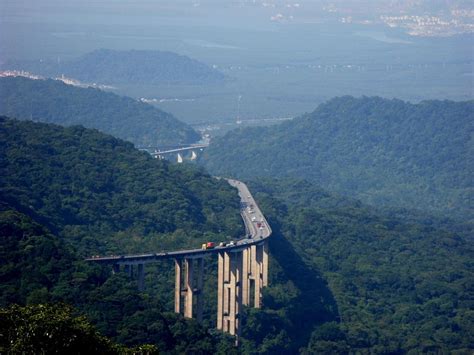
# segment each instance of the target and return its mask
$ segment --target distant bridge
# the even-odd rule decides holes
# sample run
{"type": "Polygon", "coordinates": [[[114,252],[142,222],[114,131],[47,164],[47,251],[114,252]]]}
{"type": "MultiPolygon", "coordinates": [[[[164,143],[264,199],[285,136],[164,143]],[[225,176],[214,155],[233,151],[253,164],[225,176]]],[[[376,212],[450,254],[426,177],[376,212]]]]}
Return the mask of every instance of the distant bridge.
{"type": "Polygon", "coordinates": [[[209,146],[209,143],[200,143],[198,144],[194,144],[171,147],[172,146],[157,148],[159,147],[154,147],[142,148],[140,149],[150,153],[154,157],[160,159],[175,160],[179,163],[181,163],[185,160],[195,160],[200,155],[203,150],[209,146]]]}
{"type": "Polygon", "coordinates": [[[198,321],[202,321],[203,313],[203,294],[204,258],[209,256],[218,255],[217,303],[217,329],[227,332],[238,337],[241,330],[241,320],[242,304],[260,309],[262,296],[262,287],[268,286],[268,239],[272,233],[270,226],[244,183],[229,179],[229,184],[238,189],[241,202],[241,213],[246,229],[246,235],[241,239],[233,243],[208,249],[195,249],[156,253],[88,258],[87,261],[107,265],[112,265],[113,272],[119,272],[122,267],[132,278],[134,266],[137,266],[138,286],[141,291],[144,287],[145,264],[167,259],[174,259],[175,271],[174,309],[176,313],[183,313],[186,318],[193,318],[195,312],[198,321]]]}

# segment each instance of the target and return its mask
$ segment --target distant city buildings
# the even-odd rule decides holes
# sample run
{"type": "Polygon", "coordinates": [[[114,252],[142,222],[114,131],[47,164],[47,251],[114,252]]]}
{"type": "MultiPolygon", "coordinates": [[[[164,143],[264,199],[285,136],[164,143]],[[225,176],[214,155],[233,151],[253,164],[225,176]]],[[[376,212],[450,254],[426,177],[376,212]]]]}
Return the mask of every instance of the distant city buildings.
{"type": "Polygon", "coordinates": [[[401,0],[396,2],[388,1],[350,0],[344,1],[330,0],[322,2],[301,0],[298,4],[290,0],[286,1],[266,0],[252,0],[241,4],[252,6],[260,6],[271,11],[269,17],[270,21],[284,23],[294,22],[331,21],[335,20],[345,24],[353,23],[366,25],[377,24],[384,24],[390,27],[404,29],[411,36],[431,36],[444,37],[466,33],[474,33],[474,8],[462,8],[462,4],[455,1],[434,6],[427,0],[423,1],[401,0]]]}
{"type": "Polygon", "coordinates": [[[413,15],[395,16],[379,16],[382,22],[391,27],[398,27],[407,29],[409,34],[415,36],[448,36],[465,33],[474,33],[474,11],[465,11],[452,11],[453,17],[449,19],[443,19],[439,17],[426,15],[422,16],[413,15]]]}

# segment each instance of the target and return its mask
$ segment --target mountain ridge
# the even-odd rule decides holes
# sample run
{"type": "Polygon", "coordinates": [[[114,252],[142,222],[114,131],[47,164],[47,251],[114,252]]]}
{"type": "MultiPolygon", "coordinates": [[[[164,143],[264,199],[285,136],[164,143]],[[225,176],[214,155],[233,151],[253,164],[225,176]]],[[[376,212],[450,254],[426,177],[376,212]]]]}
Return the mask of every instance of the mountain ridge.
{"type": "Polygon", "coordinates": [[[474,130],[474,101],[457,102],[449,101],[426,101],[416,104],[373,97],[355,98],[347,96],[333,99],[321,105],[314,111],[277,126],[236,130],[214,140],[201,160],[210,171],[217,174],[228,174],[240,177],[299,177],[308,179],[331,191],[344,194],[375,205],[417,208],[470,216],[474,215],[468,199],[472,198],[472,173],[474,149],[470,136],[474,130]],[[237,168],[243,165],[248,168],[243,171],[237,168]]]}
{"type": "Polygon", "coordinates": [[[0,114],[14,118],[66,125],[83,125],[88,128],[94,128],[132,142],[137,145],[152,146],[184,144],[194,143],[200,139],[200,135],[189,126],[177,119],[172,115],[150,105],[127,97],[93,88],[81,88],[69,85],[57,80],[35,80],[22,77],[5,77],[0,79],[0,114]]]}
{"type": "Polygon", "coordinates": [[[345,353],[352,349],[362,352],[395,353],[430,351],[467,353],[472,346],[470,305],[473,298],[470,283],[473,274],[471,227],[447,220],[419,218],[407,212],[381,213],[359,201],[333,195],[307,181],[275,179],[249,181],[248,185],[271,225],[269,284],[263,291],[263,308],[242,311],[241,348],[232,348],[233,339],[208,331],[214,320],[209,318],[216,306],[215,282],[216,274],[215,260],[205,264],[206,319],[205,327],[164,310],[173,309],[174,265],[172,260],[147,265],[145,289],[139,293],[136,282],[123,272],[111,274],[111,268],[85,263],[84,256],[164,251],[197,246],[204,242],[235,239],[244,233],[240,213],[240,198],[224,179],[215,179],[196,166],[159,161],[135,149],[131,143],[79,126],[70,127],[0,118],[0,192],[0,280],[0,305],[63,302],[73,305],[89,319],[104,336],[129,347],[147,343],[155,344],[160,352],[173,354],[191,352],[236,354],[273,353],[310,354],[328,351],[345,353]]]}
{"type": "Polygon", "coordinates": [[[1,66],[7,69],[26,70],[36,74],[52,77],[64,75],[88,83],[113,84],[198,84],[223,82],[226,78],[223,74],[201,62],[186,56],[172,52],[152,50],[130,50],[124,51],[105,49],[98,49],[71,60],[65,61],[42,60],[38,61],[10,61],[1,66]]]}

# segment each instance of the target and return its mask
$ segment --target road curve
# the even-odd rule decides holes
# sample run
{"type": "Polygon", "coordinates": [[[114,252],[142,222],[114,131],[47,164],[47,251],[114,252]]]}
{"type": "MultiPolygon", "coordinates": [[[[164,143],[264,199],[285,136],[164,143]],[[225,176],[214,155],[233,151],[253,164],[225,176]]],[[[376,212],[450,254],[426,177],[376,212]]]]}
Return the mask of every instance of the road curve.
{"type": "Polygon", "coordinates": [[[247,187],[243,182],[232,179],[227,179],[228,183],[237,189],[241,200],[241,215],[246,228],[246,235],[241,239],[234,241],[235,245],[217,246],[212,249],[194,249],[166,252],[113,256],[95,257],[87,258],[86,261],[102,264],[141,264],[154,262],[158,260],[173,258],[185,258],[200,257],[224,251],[239,251],[251,245],[260,244],[272,234],[271,228],[247,187]]]}

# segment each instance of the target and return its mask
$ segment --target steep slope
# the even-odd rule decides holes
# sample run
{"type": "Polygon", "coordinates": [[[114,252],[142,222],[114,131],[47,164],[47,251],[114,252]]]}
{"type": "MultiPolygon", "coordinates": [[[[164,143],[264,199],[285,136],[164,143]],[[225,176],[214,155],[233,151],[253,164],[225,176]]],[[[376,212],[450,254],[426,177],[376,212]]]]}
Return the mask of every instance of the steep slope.
{"type": "Polygon", "coordinates": [[[6,77],[0,79],[0,114],[21,119],[26,119],[64,125],[82,125],[88,128],[95,128],[138,145],[153,146],[181,144],[194,142],[200,139],[199,134],[186,124],[181,122],[171,115],[152,106],[127,97],[123,97],[92,88],[81,88],[68,85],[56,80],[33,80],[21,77],[6,77]]]}
{"type": "MultiPolygon", "coordinates": [[[[214,352],[217,345],[231,347],[231,342],[224,339],[215,339],[202,327],[177,315],[164,312],[155,291],[150,290],[145,294],[139,293],[127,277],[118,274],[111,277],[110,270],[87,266],[73,248],[68,248],[63,241],[27,216],[1,204],[0,210],[0,308],[0,329],[0,350],[7,353],[54,353],[60,351],[68,353],[86,352],[106,354],[128,354],[126,347],[113,344],[98,333],[83,317],[72,320],[71,315],[85,314],[103,334],[113,338],[115,342],[137,347],[147,343],[153,343],[155,347],[147,347],[147,351],[135,349],[129,353],[155,353],[176,354],[194,351],[207,353],[214,352]],[[31,305],[22,309],[17,305],[31,305]],[[74,309],[63,302],[75,305],[74,309]],[[151,300],[149,294],[155,296],[151,300]]],[[[155,283],[160,277],[160,273],[153,273],[155,283]]]]}
{"type": "Polygon", "coordinates": [[[0,208],[0,235],[1,239],[0,254],[0,277],[2,281],[0,287],[0,307],[13,303],[23,304],[36,302],[42,298],[49,288],[58,283],[60,278],[70,266],[74,258],[71,252],[59,238],[51,234],[42,226],[34,221],[29,217],[8,206],[2,201],[0,208]]]}
{"type": "MultiPolygon", "coordinates": [[[[0,304],[63,302],[77,306],[104,335],[130,347],[145,343],[155,343],[161,353],[235,353],[227,339],[211,335],[206,328],[163,311],[172,293],[159,285],[172,285],[172,265],[147,266],[147,282],[144,293],[137,292],[136,285],[123,272],[111,276],[109,269],[83,263],[82,256],[94,254],[150,251],[198,245],[203,240],[217,240],[243,233],[239,213],[239,201],[234,190],[223,181],[215,179],[193,167],[172,165],[152,159],[125,142],[92,130],[0,118],[0,234],[0,304]]],[[[472,312],[473,247],[466,227],[449,221],[418,217],[401,211],[383,214],[354,201],[332,195],[307,182],[263,180],[249,185],[272,225],[270,285],[264,292],[264,308],[243,313],[242,353],[266,353],[295,354],[300,349],[308,353],[357,351],[383,353],[468,351],[474,347],[472,312]]],[[[205,270],[212,277],[215,267],[205,270]]]]}
{"type": "Polygon", "coordinates": [[[375,97],[367,98],[340,97],[320,106],[313,112],[278,126],[264,128],[244,129],[230,132],[225,136],[215,140],[207,151],[203,162],[214,173],[248,177],[262,176],[283,177],[301,177],[316,182],[324,188],[358,198],[375,205],[392,205],[441,211],[472,217],[472,180],[474,149],[472,138],[474,121],[474,102],[428,101],[417,104],[412,104],[397,100],[389,100],[375,97]]]}
{"type": "Polygon", "coordinates": [[[203,63],[185,56],[171,52],[144,50],[118,51],[105,49],[101,49],[86,54],[74,60],[61,62],[53,61],[42,61],[10,62],[3,66],[8,69],[18,69],[27,70],[50,77],[64,75],[89,83],[114,84],[164,84],[168,83],[179,84],[204,84],[224,81],[225,75],[203,63]]]}
{"type": "Polygon", "coordinates": [[[136,282],[121,272],[111,276],[110,269],[88,264],[82,260],[89,255],[159,251],[200,245],[204,241],[234,238],[244,232],[239,212],[240,201],[235,190],[222,180],[218,180],[191,166],[178,166],[154,159],[147,154],[136,150],[131,144],[96,131],[77,126],[65,128],[56,125],[15,120],[1,117],[0,122],[0,234],[0,306],[7,306],[12,303],[25,304],[39,304],[63,302],[73,305],[91,321],[101,333],[131,347],[146,343],[154,343],[161,353],[215,353],[217,346],[225,346],[232,344],[224,337],[214,337],[195,321],[188,321],[178,315],[165,313],[172,296],[165,285],[172,281],[171,266],[164,263],[147,266],[147,276],[151,282],[147,282],[145,292],[138,292],[136,282]]]}
{"type": "Polygon", "coordinates": [[[270,252],[272,256],[270,286],[265,292],[263,312],[250,318],[256,335],[261,335],[263,340],[246,343],[247,349],[277,349],[269,353],[295,353],[303,346],[303,354],[366,353],[388,354],[417,353],[451,353],[470,354],[474,348],[472,305],[474,294],[472,283],[474,276],[474,246],[471,227],[402,210],[381,212],[353,200],[332,195],[308,182],[294,179],[290,180],[262,179],[248,184],[259,204],[265,212],[274,232],[270,244],[270,252]]]}
{"type": "Polygon", "coordinates": [[[2,336],[0,340],[0,350],[7,353],[40,353],[45,354],[49,353],[100,354],[124,354],[145,351],[149,354],[158,354],[158,349],[148,345],[144,347],[131,350],[113,343],[108,339],[100,335],[84,318],[73,315],[73,308],[62,305],[38,305],[23,307],[14,305],[6,309],[0,309],[0,329],[2,336]]]}
{"type": "Polygon", "coordinates": [[[232,188],[223,181],[219,181],[191,167],[175,166],[153,159],[147,154],[135,150],[131,144],[95,131],[76,126],[64,128],[58,126],[1,118],[0,123],[0,139],[3,143],[0,148],[1,170],[0,194],[2,201],[42,223],[74,245],[89,253],[110,251],[122,244],[127,251],[136,250],[154,243],[156,248],[163,241],[162,248],[170,243],[169,234],[175,233],[172,244],[188,243],[194,238],[205,240],[204,232],[217,234],[221,229],[234,236],[241,232],[242,227],[238,212],[239,200],[232,188]],[[131,235],[135,236],[130,240],[123,240],[131,235]]]}

